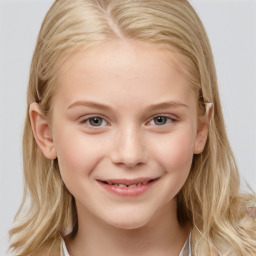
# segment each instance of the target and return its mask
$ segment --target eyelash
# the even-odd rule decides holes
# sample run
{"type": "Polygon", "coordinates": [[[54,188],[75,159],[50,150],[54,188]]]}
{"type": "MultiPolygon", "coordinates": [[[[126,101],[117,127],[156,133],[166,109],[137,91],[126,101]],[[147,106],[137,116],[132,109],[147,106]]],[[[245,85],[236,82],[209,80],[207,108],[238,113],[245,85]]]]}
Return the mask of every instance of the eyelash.
{"type": "Polygon", "coordinates": [[[99,116],[94,115],[96,116],[91,116],[81,121],[82,124],[86,124],[89,128],[94,129],[99,129],[97,128],[102,127],[101,125],[97,126],[94,126],[90,124],[90,121],[94,119],[98,119],[98,120],[100,119],[101,121],[106,123],[107,125],[108,123],[103,117],[99,116]]]}
{"type": "MultiPolygon", "coordinates": [[[[82,124],[86,124],[90,129],[99,129],[101,127],[109,126],[109,124],[105,119],[105,118],[100,116],[94,115],[96,116],[91,116],[87,118],[82,120],[81,122],[82,124]],[[100,124],[98,127],[97,125],[95,126],[90,123],[93,119],[97,119],[100,120],[106,124],[103,126],[100,124]]],[[[149,124],[153,126],[159,126],[157,127],[165,126],[178,120],[174,118],[167,115],[159,114],[161,115],[157,115],[150,119],[151,120],[146,123],[149,124]],[[164,118],[166,122],[163,124],[158,125],[155,123],[156,124],[152,124],[150,123],[156,121],[157,118],[164,118]]]]}
{"type": "Polygon", "coordinates": [[[164,118],[166,122],[166,123],[159,125],[156,124],[156,123],[152,125],[159,126],[164,126],[171,123],[176,121],[176,119],[172,117],[165,115],[156,115],[158,116],[154,116],[148,123],[152,123],[150,122],[154,121],[152,122],[156,121],[157,118],[164,118]]]}

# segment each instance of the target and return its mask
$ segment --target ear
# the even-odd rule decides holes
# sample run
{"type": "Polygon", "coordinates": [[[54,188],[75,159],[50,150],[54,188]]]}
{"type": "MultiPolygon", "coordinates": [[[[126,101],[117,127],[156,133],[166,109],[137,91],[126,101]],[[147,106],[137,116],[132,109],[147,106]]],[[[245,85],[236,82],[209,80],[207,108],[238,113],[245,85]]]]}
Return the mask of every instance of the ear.
{"type": "Polygon", "coordinates": [[[41,109],[40,105],[34,102],[34,103],[30,104],[29,111],[29,115],[33,133],[35,139],[39,147],[43,153],[46,158],[51,159],[55,159],[57,155],[56,152],[53,141],[51,128],[41,109]]]}
{"type": "Polygon", "coordinates": [[[211,103],[206,103],[206,112],[204,116],[198,121],[198,125],[197,132],[196,141],[194,147],[194,154],[199,154],[203,151],[207,140],[208,134],[209,123],[212,117],[213,113],[213,104],[211,103]]]}

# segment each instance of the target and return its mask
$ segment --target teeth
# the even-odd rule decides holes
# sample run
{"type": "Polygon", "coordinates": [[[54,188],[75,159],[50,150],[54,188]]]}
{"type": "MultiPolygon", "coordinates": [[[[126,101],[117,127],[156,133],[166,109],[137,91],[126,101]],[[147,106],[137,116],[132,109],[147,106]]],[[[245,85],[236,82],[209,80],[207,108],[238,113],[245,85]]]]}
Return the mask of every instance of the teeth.
{"type": "Polygon", "coordinates": [[[108,183],[111,185],[115,185],[118,186],[122,188],[128,187],[131,188],[135,188],[135,187],[147,184],[149,182],[145,182],[141,183],[129,185],[121,184],[112,184],[108,183]]]}
{"type": "Polygon", "coordinates": [[[122,188],[127,187],[125,184],[118,184],[116,185],[122,188]]]}
{"type": "Polygon", "coordinates": [[[133,188],[139,185],[140,184],[136,185],[138,184],[135,184],[127,186],[130,188],[133,188]]]}
{"type": "Polygon", "coordinates": [[[130,188],[134,188],[138,186],[144,185],[148,183],[148,181],[144,182],[142,182],[135,184],[128,185],[124,184],[118,184],[107,181],[102,181],[105,183],[109,185],[113,185],[118,186],[122,188],[126,188],[126,187],[130,188]]]}

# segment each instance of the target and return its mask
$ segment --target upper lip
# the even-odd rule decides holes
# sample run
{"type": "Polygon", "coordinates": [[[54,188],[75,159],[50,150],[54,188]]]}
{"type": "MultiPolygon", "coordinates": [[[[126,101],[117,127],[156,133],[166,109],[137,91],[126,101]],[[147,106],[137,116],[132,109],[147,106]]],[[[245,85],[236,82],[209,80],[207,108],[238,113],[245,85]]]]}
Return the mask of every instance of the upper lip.
{"type": "Polygon", "coordinates": [[[152,181],[158,179],[158,177],[156,178],[142,177],[144,178],[128,179],[107,179],[101,180],[103,179],[98,179],[98,181],[106,182],[108,183],[119,184],[123,184],[128,186],[130,185],[142,183],[152,181]]]}

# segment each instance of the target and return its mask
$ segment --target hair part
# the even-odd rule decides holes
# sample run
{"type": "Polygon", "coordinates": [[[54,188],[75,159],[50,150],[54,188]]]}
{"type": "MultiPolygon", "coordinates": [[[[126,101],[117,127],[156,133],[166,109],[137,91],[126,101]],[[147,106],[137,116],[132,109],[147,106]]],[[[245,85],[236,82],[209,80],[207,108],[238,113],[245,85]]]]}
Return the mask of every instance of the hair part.
{"type": "MultiPolygon", "coordinates": [[[[201,115],[205,110],[205,103],[212,102],[214,107],[214,114],[210,122],[208,139],[204,151],[199,155],[194,156],[191,172],[184,186],[177,196],[179,223],[185,223],[189,221],[194,226],[192,230],[192,245],[193,255],[201,256],[208,255],[216,255],[220,252],[225,255],[256,255],[256,243],[253,239],[256,235],[255,222],[245,215],[245,204],[251,200],[255,200],[255,196],[243,195],[239,194],[240,181],[234,157],[227,138],[220,102],[214,61],[209,41],[205,30],[198,16],[187,0],[125,0],[57,0],[53,5],[44,19],[38,38],[31,65],[27,97],[27,111],[30,104],[34,102],[39,103],[46,117],[51,118],[53,101],[57,89],[55,85],[59,69],[74,52],[111,40],[134,40],[175,50],[178,54],[182,56],[187,78],[198,95],[198,105],[201,115]]],[[[24,191],[24,198],[16,218],[16,225],[10,232],[12,240],[11,248],[18,255],[54,255],[58,253],[62,235],[71,230],[74,237],[78,226],[74,199],[65,186],[60,175],[57,159],[53,160],[46,159],[37,145],[33,135],[29,118],[27,113],[24,131],[23,142],[23,155],[25,186],[24,191]],[[26,212],[25,209],[27,200],[31,200],[26,212]]]]}

